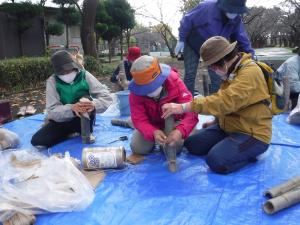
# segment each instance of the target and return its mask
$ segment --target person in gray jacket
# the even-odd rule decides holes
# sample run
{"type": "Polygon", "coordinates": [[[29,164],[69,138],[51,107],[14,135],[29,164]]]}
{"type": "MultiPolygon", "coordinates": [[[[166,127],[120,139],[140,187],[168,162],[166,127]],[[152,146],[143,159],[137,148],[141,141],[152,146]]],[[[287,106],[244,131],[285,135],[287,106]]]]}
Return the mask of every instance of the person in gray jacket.
{"type": "Polygon", "coordinates": [[[55,53],[51,58],[52,65],[55,73],[49,77],[46,84],[46,108],[47,114],[46,119],[47,123],[33,135],[31,142],[33,146],[47,148],[67,139],[72,133],[80,133],[81,129],[80,122],[80,113],[89,113],[92,133],[95,117],[95,113],[100,113],[105,111],[109,106],[113,100],[106,86],[102,85],[94,76],[84,69],[80,69],[73,56],[68,51],[63,50],[55,53]],[[89,101],[79,101],[83,97],[89,99],[89,101]]]}
{"type": "Polygon", "coordinates": [[[288,76],[290,84],[290,95],[291,105],[291,109],[295,108],[297,104],[299,93],[300,95],[300,48],[298,48],[297,53],[297,55],[291,57],[286,60],[277,70],[277,75],[279,79],[283,79],[281,77],[288,76]]]}

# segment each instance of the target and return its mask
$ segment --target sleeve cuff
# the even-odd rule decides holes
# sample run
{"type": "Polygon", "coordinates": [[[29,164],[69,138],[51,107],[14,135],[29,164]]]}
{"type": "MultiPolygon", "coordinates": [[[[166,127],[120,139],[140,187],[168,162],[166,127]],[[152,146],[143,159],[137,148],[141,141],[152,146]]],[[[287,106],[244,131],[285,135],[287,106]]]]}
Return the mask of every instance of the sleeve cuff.
{"type": "Polygon", "coordinates": [[[185,38],[179,38],[180,43],[181,42],[185,42],[185,38]]]}
{"type": "Polygon", "coordinates": [[[203,96],[202,98],[194,99],[191,103],[191,111],[199,114],[200,113],[203,111],[203,104],[205,100],[205,99],[203,96]]]}

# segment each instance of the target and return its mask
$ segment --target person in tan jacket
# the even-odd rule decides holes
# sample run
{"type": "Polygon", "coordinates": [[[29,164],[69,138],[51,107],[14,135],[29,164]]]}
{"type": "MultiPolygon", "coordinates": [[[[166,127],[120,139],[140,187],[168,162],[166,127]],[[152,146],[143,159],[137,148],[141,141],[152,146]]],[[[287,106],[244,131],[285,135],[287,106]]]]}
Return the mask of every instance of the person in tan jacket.
{"type": "Polygon", "coordinates": [[[216,36],[207,40],[200,49],[200,54],[203,60],[203,65],[208,66],[218,74],[223,81],[220,90],[216,93],[210,96],[197,98],[188,103],[182,104],[171,103],[163,105],[163,119],[173,114],[179,114],[190,111],[205,115],[213,115],[217,118],[213,122],[206,124],[206,128],[200,130],[196,133],[187,138],[184,144],[190,153],[198,155],[207,155],[206,161],[211,170],[218,173],[225,174],[238,170],[251,162],[255,162],[257,156],[263,153],[268,149],[272,133],[272,114],[268,106],[270,99],[268,88],[263,74],[260,68],[255,62],[247,63],[252,58],[250,54],[242,53],[237,51],[236,42],[230,44],[224,37],[216,36]]]}

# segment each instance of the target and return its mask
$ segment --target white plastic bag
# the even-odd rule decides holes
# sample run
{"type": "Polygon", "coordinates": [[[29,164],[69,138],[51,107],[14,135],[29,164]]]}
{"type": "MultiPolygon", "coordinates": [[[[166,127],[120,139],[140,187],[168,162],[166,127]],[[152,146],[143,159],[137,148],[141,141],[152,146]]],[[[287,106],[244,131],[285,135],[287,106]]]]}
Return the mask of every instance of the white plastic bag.
{"type": "Polygon", "coordinates": [[[92,203],[94,197],[94,193],[90,184],[81,172],[74,166],[69,157],[61,158],[53,156],[49,158],[33,150],[26,150],[14,151],[10,150],[5,152],[0,153],[0,221],[2,222],[10,218],[16,211],[27,215],[38,214],[49,212],[66,212],[83,210],[92,203]]]}
{"type": "Polygon", "coordinates": [[[17,148],[20,143],[20,140],[17,134],[4,128],[0,128],[0,150],[2,150],[12,148],[17,148]]]}
{"type": "Polygon", "coordinates": [[[120,112],[118,100],[116,94],[112,94],[113,101],[110,106],[109,106],[105,112],[101,113],[102,116],[111,116],[116,117],[120,116],[120,112]]]}
{"type": "Polygon", "coordinates": [[[290,113],[287,120],[289,122],[287,123],[294,124],[300,125],[300,95],[299,93],[297,105],[296,106],[290,113]]]}

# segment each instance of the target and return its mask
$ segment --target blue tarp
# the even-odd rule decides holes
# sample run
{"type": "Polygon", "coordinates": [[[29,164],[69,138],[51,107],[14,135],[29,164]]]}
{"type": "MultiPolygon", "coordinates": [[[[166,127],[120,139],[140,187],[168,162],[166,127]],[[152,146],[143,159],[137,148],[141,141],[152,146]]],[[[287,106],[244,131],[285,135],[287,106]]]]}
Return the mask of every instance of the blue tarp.
{"type": "MultiPolygon", "coordinates": [[[[258,162],[250,165],[237,172],[227,175],[220,175],[212,173],[208,168],[203,158],[184,153],[179,156],[178,161],[179,171],[175,173],[169,173],[164,157],[160,152],[148,156],[141,164],[134,166],[130,165],[122,170],[108,171],[104,180],[96,190],[95,202],[82,212],[47,214],[37,216],[37,224],[66,225],[86,225],[107,224],[111,225],[154,224],[194,224],[201,225],[205,224],[214,225],[224,224],[237,225],[282,225],[300,225],[300,205],[297,205],[271,216],[265,214],[260,206],[267,200],[262,193],[267,189],[300,174],[300,127],[290,125],[286,123],[287,114],[274,117],[273,124],[273,133],[272,144],[267,152],[261,156],[258,162]]],[[[132,129],[110,126],[111,117],[98,116],[95,129],[96,142],[94,146],[106,146],[108,142],[116,137],[126,135],[130,138],[132,133],[132,129]]],[[[22,148],[31,147],[30,140],[33,133],[41,126],[44,115],[37,115],[5,124],[5,127],[17,133],[22,139],[22,148]]],[[[50,149],[50,153],[69,151],[72,156],[81,159],[81,150],[86,145],[81,144],[80,137],[76,137],[59,144],[50,149]]],[[[111,146],[124,145],[128,155],[131,154],[128,141],[111,144],[111,146]]]]}

